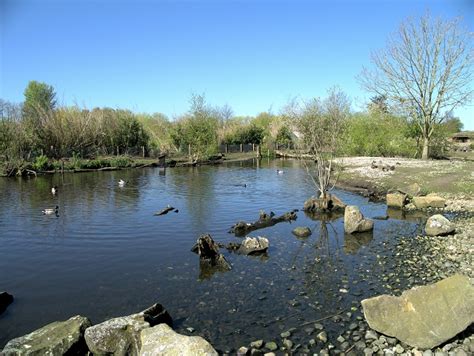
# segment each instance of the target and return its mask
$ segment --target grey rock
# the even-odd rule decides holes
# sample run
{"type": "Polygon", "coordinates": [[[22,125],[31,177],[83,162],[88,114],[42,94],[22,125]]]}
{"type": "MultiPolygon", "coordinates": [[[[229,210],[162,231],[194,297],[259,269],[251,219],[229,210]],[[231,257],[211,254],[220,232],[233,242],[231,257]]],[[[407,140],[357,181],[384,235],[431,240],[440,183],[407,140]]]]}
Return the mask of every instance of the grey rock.
{"type": "Polygon", "coordinates": [[[241,347],[237,350],[237,356],[244,356],[248,354],[249,354],[249,349],[246,347],[243,346],[241,347]]]}
{"type": "Polygon", "coordinates": [[[29,334],[11,340],[4,346],[3,353],[6,356],[21,355],[82,355],[87,353],[87,347],[84,338],[84,332],[91,324],[87,318],[82,316],[75,316],[65,321],[59,321],[51,323],[29,334]]]}
{"type": "Polygon", "coordinates": [[[269,242],[267,238],[258,236],[258,237],[254,238],[250,237],[246,237],[242,242],[240,248],[239,246],[238,252],[247,255],[258,253],[262,253],[268,250],[269,244],[269,242]]]}
{"type": "Polygon", "coordinates": [[[282,343],[283,343],[283,345],[287,350],[291,350],[292,346],[293,348],[293,343],[292,341],[288,339],[284,339],[282,343]]]}
{"type": "Polygon", "coordinates": [[[368,330],[365,335],[365,339],[368,340],[376,340],[378,339],[378,335],[372,330],[368,330]]]}
{"type": "Polygon", "coordinates": [[[428,219],[426,223],[425,230],[426,234],[430,236],[440,236],[450,234],[454,232],[455,230],[454,224],[452,223],[446,218],[443,215],[437,214],[432,216],[428,219]]]}
{"type": "Polygon", "coordinates": [[[122,317],[114,318],[88,328],[85,332],[85,339],[90,351],[96,355],[137,355],[140,347],[140,333],[142,330],[161,323],[173,324],[171,318],[165,309],[160,304],[156,304],[151,307],[139,313],[122,317]]]}
{"type": "Polygon", "coordinates": [[[278,347],[276,343],[272,341],[268,342],[265,343],[265,348],[271,351],[274,351],[278,349],[278,347]]]}
{"type": "Polygon", "coordinates": [[[373,225],[374,225],[373,221],[369,219],[365,219],[357,206],[348,206],[345,208],[344,219],[344,226],[345,232],[350,234],[358,232],[364,232],[373,230],[373,225]]]}
{"type": "Polygon", "coordinates": [[[291,332],[287,331],[283,332],[279,335],[283,338],[287,338],[291,336],[291,332]]]}
{"type": "Polygon", "coordinates": [[[321,332],[316,335],[316,338],[320,341],[324,343],[326,343],[328,339],[327,338],[327,333],[324,331],[321,332]]]}
{"type": "Polygon", "coordinates": [[[292,232],[295,236],[302,237],[307,237],[311,235],[311,229],[308,227],[297,227],[293,229],[292,232]]]}
{"type": "Polygon", "coordinates": [[[468,327],[474,320],[474,288],[470,283],[469,278],[461,275],[455,275],[434,284],[415,288],[404,292],[400,297],[385,295],[363,300],[362,304],[365,317],[370,327],[386,335],[392,336],[413,347],[431,349],[448,340],[468,327]]]}
{"type": "Polygon", "coordinates": [[[251,342],[250,345],[251,348],[259,349],[263,347],[264,341],[262,340],[258,340],[251,342]]]}
{"type": "Polygon", "coordinates": [[[206,340],[199,336],[187,336],[176,333],[171,327],[163,323],[150,328],[143,329],[140,333],[140,337],[141,347],[139,351],[139,356],[172,355],[190,356],[195,355],[209,356],[218,355],[215,349],[206,340]]]}

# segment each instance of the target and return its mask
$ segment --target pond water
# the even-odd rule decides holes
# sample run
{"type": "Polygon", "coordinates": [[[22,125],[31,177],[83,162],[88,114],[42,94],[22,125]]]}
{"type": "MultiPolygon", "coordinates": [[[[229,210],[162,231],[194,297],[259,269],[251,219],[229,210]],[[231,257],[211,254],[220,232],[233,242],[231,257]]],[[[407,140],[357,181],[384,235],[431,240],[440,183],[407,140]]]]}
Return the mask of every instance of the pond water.
{"type": "MultiPolygon", "coordinates": [[[[88,316],[94,323],[140,311],[157,302],[163,304],[173,317],[175,329],[179,332],[204,336],[220,351],[232,351],[257,339],[276,339],[282,331],[296,326],[295,339],[304,338],[302,324],[358,306],[361,299],[388,291],[383,275],[389,271],[398,237],[414,235],[419,226],[415,221],[393,219],[376,220],[374,234],[344,235],[342,217],[323,222],[311,219],[300,210],[296,222],[279,224],[249,234],[268,237],[270,246],[267,256],[243,256],[223,251],[233,270],[202,276],[198,256],[190,251],[199,235],[207,232],[219,243],[242,241],[227,231],[238,220],[255,221],[261,209],[279,215],[301,206],[315,192],[298,160],[261,160],[193,168],[149,169],[57,175],[20,180],[0,179],[0,288],[14,295],[15,300],[0,317],[0,349],[10,339],[22,335],[53,321],[66,319],[77,314],[88,316]],[[309,226],[314,233],[306,239],[298,239],[290,233],[295,226],[309,226]],[[163,216],[152,216],[168,204],[180,210],[163,216]],[[42,208],[59,206],[59,216],[42,214],[42,208]],[[50,189],[56,184],[60,193],[53,197],[50,189]],[[117,185],[119,178],[128,181],[124,188],[117,185]],[[277,174],[276,169],[283,169],[285,174],[277,174]]],[[[337,195],[348,204],[358,205],[366,218],[386,215],[386,206],[345,191],[335,191],[337,195]]],[[[324,322],[328,334],[337,336],[342,325],[329,320],[324,322]]],[[[361,312],[357,311],[350,317],[355,318],[361,312]]]]}

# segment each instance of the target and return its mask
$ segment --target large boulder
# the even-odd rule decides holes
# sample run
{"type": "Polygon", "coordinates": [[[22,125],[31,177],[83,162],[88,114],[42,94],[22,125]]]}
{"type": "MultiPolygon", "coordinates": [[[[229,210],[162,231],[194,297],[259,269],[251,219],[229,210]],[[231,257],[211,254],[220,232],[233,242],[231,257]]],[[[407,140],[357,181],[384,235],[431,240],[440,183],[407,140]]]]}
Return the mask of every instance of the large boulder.
{"type": "Polygon", "coordinates": [[[346,233],[364,232],[373,230],[373,225],[374,225],[373,221],[369,219],[365,219],[357,206],[348,206],[345,208],[344,219],[344,228],[346,233]]]}
{"type": "Polygon", "coordinates": [[[172,320],[167,312],[160,304],[156,304],[151,307],[139,313],[111,319],[97,325],[88,328],[85,332],[85,339],[90,351],[95,355],[137,355],[140,348],[140,333],[142,330],[161,323],[171,324],[172,320]]]}
{"type": "Polygon", "coordinates": [[[1,292],[0,295],[0,314],[2,314],[6,309],[13,301],[14,299],[12,295],[6,292],[1,292]]]}
{"type": "Polygon", "coordinates": [[[192,356],[196,355],[209,356],[218,355],[215,349],[206,340],[199,336],[189,336],[181,335],[172,330],[167,324],[161,324],[151,328],[142,330],[140,334],[141,346],[139,354],[141,356],[169,355],[192,356]]]}
{"type": "Polygon", "coordinates": [[[267,238],[258,236],[259,237],[254,238],[250,237],[246,237],[242,242],[238,250],[238,252],[246,255],[254,254],[263,253],[267,251],[269,246],[269,242],[267,238]]]}
{"type": "Polygon", "coordinates": [[[59,321],[51,323],[29,334],[10,340],[3,349],[4,356],[40,355],[82,355],[87,354],[87,347],[84,338],[84,332],[91,324],[89,320],[85,317],[77,315],[65,321],[59,321]]]}
{"type": "Polygon", "coordinates": [[[388,207],[399,208],[399,209],[403,208],[405,204],[407,199],[407,195],[406,194],[398,193],[390,193],[386,195],[386,199],[387,205],[388,207]]]}
{"type": "Polygon", "coordinates": [[[362,305],[365,317],[370,327],[383,334],[394,337],[411,346],[429,350],[448,340],[467,328],[474,320],[474,289],[468,277],[460,275],[455,275],[432,285],[417,287],[404,292],[400,297],[385,295],[363,300],[362,305]]]}
{"type": "Polygon", "coordinates": [[[428,219],[426,223],[425,230],[426,234],[430,236],[441,236],[450,234],[454,232],[455,230],[454,224],[442,215],[438,214],[432,216],[428,219]]]}
{"type": "Polygon", "coordinates": [[[420,209],[431,208],[444,208],[446,203],[444,199],[440,197],[435,194],[430,194],[426,196],[417,196],[413,198],[413,202],[416,208],[420,209]]]}

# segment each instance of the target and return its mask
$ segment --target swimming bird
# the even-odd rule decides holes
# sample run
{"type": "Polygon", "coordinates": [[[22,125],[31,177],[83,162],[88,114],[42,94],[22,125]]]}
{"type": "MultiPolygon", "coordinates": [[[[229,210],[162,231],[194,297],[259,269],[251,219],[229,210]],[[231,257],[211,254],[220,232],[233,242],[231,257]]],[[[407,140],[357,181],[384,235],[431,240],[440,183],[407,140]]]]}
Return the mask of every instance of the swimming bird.
{"type": "Polygon", "coordinates": [[[56,208],[46,208],[42,210],[43,215],[48,215],[57,214],[59,209],[59,206],[54,207],[56,208]]]}
{"type": "Polygon", "coordinates": [[[277,171],[277,174],[282,174],[285,172],[283,170],[277,169],[276,173],[277,171]]]}
{"type": "Polygon", "coordinates": [[[51,193],[54,195],[58,193],[58,188],[57,186],[53,186],[51,189],[51,193]]]}
{"type": "Polygon", "coordinates": [[[120,179],[118,183],[119,186],[121,187],[125,186],[126,182],[122,179],[120,179]]]}

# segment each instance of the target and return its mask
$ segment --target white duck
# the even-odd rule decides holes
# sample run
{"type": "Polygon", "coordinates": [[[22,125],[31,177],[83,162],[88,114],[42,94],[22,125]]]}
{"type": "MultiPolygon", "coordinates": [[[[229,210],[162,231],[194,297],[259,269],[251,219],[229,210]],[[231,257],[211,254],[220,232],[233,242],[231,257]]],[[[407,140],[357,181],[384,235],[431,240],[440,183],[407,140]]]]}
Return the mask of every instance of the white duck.
{"type": "Polygon", "coordinates": [[[54,207],[56,208],[46,208],[42,210],[43,215],[48,215],[57,214],[59,209],[59,206],[54,207]]]}
{"type": "Polygon", "coordinates": [[[118,182],[119,187],[124,187],[126,183],[127,182],[122,179],[121,178],[118,182]]]}

